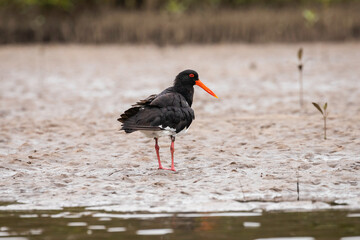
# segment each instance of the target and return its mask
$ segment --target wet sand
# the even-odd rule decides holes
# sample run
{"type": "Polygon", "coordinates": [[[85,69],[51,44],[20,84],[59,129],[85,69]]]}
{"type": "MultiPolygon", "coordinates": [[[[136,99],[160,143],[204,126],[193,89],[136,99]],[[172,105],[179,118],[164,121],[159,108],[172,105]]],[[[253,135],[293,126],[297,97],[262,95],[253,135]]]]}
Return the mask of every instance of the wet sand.
{"type": "MultiPolygon", "coordinates": [[[[150,46],[0,46],[0,200],[21,203],[0,207],[0,209],[48,209],[75,206],[87,206],[91,209],[100,209],[124,211],[236,211],[260,209],[267,210],[307,210],[329,208],[360,208],[360,67],[360,43],[336,44],[319,44],[304,44],[304,91],[305,107],[300,111],[298,100],[298,78],[296,52],[300,45],[230,45],[171,47],[161,48],[150,46]],[[175,172],[158,170],[153,140],[145,138],[141,133],[126,134],[119,131],[120,125],[116,120],[120,113],[136,101],[170,86],[177,73],[188,68],[198,71],[201,80],[218,95],[218,100],[196,87],[193,107],[196,118],[186,135],[177,137],[175,144],[175,172]],[[311,105],[311,101],[329,104],[328,141],[323,139],[321,114],[311,105]],[[300,201],[297,201],[297,181],[300,189],[300,201]]],[[[170,166],[170,139],[160,138],[160,152],[164,167],[170,166]]]]}

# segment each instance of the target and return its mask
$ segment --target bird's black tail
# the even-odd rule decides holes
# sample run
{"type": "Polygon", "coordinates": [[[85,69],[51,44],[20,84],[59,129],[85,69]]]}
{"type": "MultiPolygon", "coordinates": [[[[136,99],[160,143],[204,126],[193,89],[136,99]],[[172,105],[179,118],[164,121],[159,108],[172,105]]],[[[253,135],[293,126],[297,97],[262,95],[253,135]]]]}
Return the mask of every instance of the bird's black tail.
{"type": "Polygon", "coordinates": [[[119,130],[123,130],[127,133],[130,133],[141,130],[146,131],[161,131],[162,129],[161,127],[155,126],[147,126],[131,125],[131,123],[125,122],[124,124],[123,122],[122,128],[119,130]]]}

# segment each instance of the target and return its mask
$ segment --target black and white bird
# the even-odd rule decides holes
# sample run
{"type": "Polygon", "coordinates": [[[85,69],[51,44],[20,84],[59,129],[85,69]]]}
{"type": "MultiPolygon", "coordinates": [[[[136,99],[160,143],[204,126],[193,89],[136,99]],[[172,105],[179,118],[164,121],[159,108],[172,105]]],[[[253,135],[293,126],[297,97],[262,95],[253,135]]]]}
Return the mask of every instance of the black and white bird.
{"type": "Polygon", "coordinates": [[[199,80],[199,76],[197,72],[193,70],[186,70],[179,73],[175,78],[173,86],[166,89],[159,94],[154,94],[143,100],[139,101],[123,113],[117,120],[123,124],[121,129],[128,133],[139,131],[143,133],[147,136],[155,139],[155,147],[159,165],[159,169],[162,169],[175,171],[174,164],[174,148],[175,136],[182,133],[186,133],[193,120],[195,119],[194,111],[191,107],[193,101],[194,89],[194,85],[199,86],[214,97],[218,98],[214,93],[199,80]],[[171,142],[171,146],[170,148],[172,161],[170,169],[163,168],[160,159],[158,139],[163,136],[170,136],[171,142]]]}

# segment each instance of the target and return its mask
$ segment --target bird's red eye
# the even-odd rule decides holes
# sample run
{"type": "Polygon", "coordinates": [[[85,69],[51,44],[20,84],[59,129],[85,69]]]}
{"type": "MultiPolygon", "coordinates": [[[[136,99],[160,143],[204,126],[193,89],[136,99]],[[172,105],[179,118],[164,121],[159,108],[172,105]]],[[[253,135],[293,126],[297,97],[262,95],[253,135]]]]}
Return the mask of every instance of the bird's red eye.
{"type": "Polygon", "coordinates": [[[189,77],[194,77],[194,74],[189,74],[189,77]]]}

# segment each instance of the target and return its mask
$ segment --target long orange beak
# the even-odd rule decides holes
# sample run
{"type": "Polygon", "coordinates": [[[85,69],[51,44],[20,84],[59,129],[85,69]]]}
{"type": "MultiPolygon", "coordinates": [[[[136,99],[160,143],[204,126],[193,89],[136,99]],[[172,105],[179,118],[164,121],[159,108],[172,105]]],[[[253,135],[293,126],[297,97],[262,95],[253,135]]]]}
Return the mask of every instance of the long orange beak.
{"type": "Polygon", "coordinates": [[[201,87],[202,88],[211,95],[217,98],[218,98],[215,93],[214,93],[206,86],[199,80],[196,80],[195,83],[196,85],[201,87]]]}

